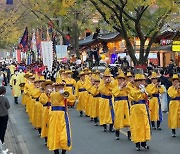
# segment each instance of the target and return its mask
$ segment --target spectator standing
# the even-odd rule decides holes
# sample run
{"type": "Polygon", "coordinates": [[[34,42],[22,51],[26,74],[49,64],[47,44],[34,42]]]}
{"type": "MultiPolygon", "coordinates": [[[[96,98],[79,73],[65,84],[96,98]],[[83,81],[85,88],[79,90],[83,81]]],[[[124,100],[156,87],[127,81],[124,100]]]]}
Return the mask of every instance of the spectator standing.
{"type": "Polygon", "coordinates": [[[4,78],[3,73],[4,72],[0,71],[0,86],[2,86],[4,81],[4,78]]]}
{"type": "Polygon", "coordinates": [[[8,110],[10,107],[10,105],[8,99],[4,96],[6,92],[6,88],[2,86],[0,86],[0,139],[3,145],[4,141],[5,133],[7,128],[8,118],[8,110]]]}

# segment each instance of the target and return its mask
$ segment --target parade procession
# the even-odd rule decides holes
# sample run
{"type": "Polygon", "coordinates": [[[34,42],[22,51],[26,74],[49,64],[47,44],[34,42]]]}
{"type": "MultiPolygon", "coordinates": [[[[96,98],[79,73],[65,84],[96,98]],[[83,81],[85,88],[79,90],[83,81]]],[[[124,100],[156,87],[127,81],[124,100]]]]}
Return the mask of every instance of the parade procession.
{"type": "Polygon", "coordinates": [[[180,132],[180,0],[80,0],[0,0],[0,154],[118,154],[122,153],[129,154],[135,153],[162,154],[179,154],[180,132]]]}

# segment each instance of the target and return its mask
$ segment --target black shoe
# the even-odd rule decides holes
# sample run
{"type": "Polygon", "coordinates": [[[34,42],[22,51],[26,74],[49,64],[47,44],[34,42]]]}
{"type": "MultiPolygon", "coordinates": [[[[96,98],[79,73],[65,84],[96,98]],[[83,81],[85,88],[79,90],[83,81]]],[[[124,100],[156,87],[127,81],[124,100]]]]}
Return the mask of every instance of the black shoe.
{"type": "Polygon", "coordinates": [[[157,130],[162,130],[161,127],[157,127],[157,130]]]}
{"type": "Polygon", "coordinates": [[[98,126],[98,123],[95,123],[94,126],[98,126]]]}
{"type": "Polygon", "coordinates": [[[176,137],[176,130],[174,129],[172,129],[172,137],[176,137]]]}
{"type": "Polygon", "coordinates": [[[62,154],[66,154],[66,150],[62,150],[62,154]]]}
{"type": "Polygon", "coordinates": [[[83,115],[83,112],[81,110],[80,112],[80,117],[84,116],[83,115]]]}
{"type": "Polygon", "coordinates": [[[140,151],[140,147],[136,147],[136,151],[140,151]]]}
{"type": "Polygon", "coordinates": [[[156,127],[152,127],[153,130],[156,130],[156,127]]]}
{"type": "Polygon", "coordinates": [[[127,131],[128,139],[129,140],[131,141],[131,132],[129,131],[127,131]]]}
{"type": "Polygon", "coordinates": [[[147,146],[141,146],[145,149],[148,150],[149,148],[149,146],[145,145],[147,146]]]}
{"type": "Polygon", "coordinates": [[[119,130],[117,130],[115,131],[116,139],[117,140],[119,140],[120,133],[119,130]]]}
{"type": "Polygon", "coordinates": [[[105,124],[103,125],[104,129],[104,132],[107,132],[107,125],[105,124]]]}
{"type": "Polygon", "coordinates": [[[140,151],[140,142],[139,142],[137,143],[136,144],[136,151],[140,151]]]}
{"type": "Polygon", "coordinates": [[[54,154],[59,154],[59,150],[54,150],[54,154]]]}
{"type": "Polygon", "coordinates": [[[114,132],[113,125],[114,124],[110,124],[109,127],[109,132],[114,132]]]}
{"type": "Polygon", "coordinates": [[[141,147],[143,147],[143,148],[148,150],[149,148],[149,146],[147,146],[146,142],[141,142],[141,147]]]}
{"type": "Polygon", "coordinates": [[[93,121],[93,119],[92,117],[90,121],[93,121]]]}

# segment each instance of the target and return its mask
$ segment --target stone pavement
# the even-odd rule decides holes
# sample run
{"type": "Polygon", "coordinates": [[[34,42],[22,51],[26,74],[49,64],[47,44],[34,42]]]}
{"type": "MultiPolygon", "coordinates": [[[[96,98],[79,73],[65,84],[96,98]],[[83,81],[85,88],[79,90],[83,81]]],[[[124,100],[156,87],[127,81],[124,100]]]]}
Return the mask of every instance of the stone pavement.
{"type": "Polygon", "coordinates": [[[17,140],[16,139],[12,128],[10,122],[11,124],[10,120],[9,118],[9,120],[8,127],[6,132],[5,139],[5,146],[8,150],[9,148],[8,154],[20,154],[21,152],[21,151],[18,146],[17,140]]]}

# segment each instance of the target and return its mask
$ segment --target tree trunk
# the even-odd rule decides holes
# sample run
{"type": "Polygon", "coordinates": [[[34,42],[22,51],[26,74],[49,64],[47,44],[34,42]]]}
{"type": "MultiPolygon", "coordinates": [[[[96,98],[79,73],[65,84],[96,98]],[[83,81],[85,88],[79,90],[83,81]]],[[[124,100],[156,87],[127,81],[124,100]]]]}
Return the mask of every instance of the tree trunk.
{"type": "Polygon", "coordinates": [[[75,23],[72,29],[71,38],[72,36],[71,40],[72,50],[75,55],[76,53],[76,57],[79,58],[80,58],[79,45],[79,38],[80,34],[79,29],[77,23],[75,23]]]}

